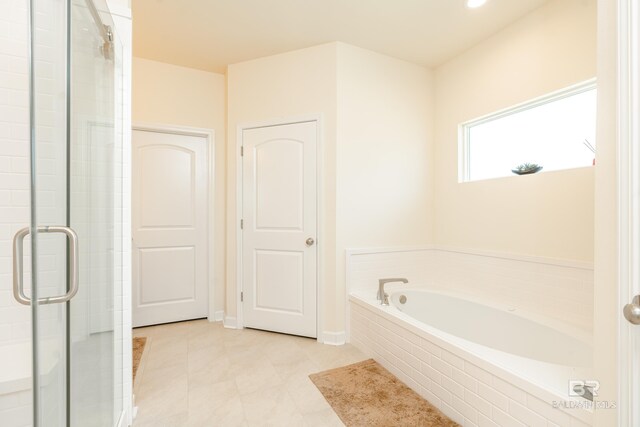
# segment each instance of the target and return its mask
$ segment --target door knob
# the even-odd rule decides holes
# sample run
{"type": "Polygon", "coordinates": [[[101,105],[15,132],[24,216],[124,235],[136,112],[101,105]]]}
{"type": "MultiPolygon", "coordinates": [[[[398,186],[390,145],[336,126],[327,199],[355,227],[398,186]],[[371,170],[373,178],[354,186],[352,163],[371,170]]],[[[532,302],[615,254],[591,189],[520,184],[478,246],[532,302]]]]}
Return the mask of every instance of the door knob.
{"type": "Polygon", "coordinates": [[[305,245],[309,247],[313,245],[314,245],[315,241],[313,238],[309,237],[310,238],[307,238],[305,242],[307,244],[305,245]]]}
{"type": "Polygon", "coordinates": [[[631,323],[635,325],[640,325],[640,295],[636,295],[633,299],[631,303],[624,306],[623,313],[625,318],[631,323]]]}

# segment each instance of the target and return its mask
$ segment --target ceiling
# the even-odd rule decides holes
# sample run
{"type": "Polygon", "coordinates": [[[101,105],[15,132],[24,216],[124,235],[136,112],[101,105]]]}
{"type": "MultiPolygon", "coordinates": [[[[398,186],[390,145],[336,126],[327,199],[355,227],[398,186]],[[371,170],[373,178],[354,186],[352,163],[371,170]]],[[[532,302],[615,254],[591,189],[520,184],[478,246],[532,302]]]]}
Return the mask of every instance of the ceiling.
{"type": "Polygon", "coordinates": [[[489,0],[485,6],[477,9],[467,9],[464,0],[132,0],[133,16],[133,51],[135,56],[188,67],[222,73],[229,64],[335,41],[340,41],[429,67],[437,66],[476,44],[544,3],[548,0],[489,0]]]}

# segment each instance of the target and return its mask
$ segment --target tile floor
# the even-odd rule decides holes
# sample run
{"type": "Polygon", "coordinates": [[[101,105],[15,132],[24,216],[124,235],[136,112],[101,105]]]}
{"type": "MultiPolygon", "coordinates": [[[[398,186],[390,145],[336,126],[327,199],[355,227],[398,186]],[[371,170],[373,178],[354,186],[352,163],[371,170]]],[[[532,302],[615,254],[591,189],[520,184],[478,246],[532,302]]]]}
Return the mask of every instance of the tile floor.
{"type": "Polygon", "coordinates": [[[225,329],[221,323],[210,323],[205,320],[186,322],[134,329],[133,336],[146,336],[148,340],[134,386],[135,402],[139,409],[133,427],[284,426],[339,426],[343,425],[321,394],[308,378],[309,374],[365,360],[364,355],[352,346],[333,346],[318,344],[315,340],[248,329],[241,330],[225,329]]]}

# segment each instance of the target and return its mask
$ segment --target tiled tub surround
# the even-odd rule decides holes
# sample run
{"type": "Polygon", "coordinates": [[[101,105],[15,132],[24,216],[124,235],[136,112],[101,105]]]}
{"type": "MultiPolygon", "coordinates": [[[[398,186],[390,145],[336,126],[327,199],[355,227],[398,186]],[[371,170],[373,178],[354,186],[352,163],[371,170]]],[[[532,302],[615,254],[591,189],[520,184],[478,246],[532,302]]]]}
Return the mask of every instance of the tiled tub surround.
{"type": "Polygon", "coordinates": [[[591,333],[593,318],[593,266],[587,263],[473,250],[448,249],[435,247],[401,249],[376,249],[348,250],[346,256],[347,294],[362,290],[376,293],[377,279],[384,277],[408,277],[411,286],[426,286],[430,288],[456,292],[469,297],[487,299],[493,302],[558,320],[591,333]]]}
{"type": "MultiPolygon", "coordinates": [[[[393,291],[416,288],[449,295],[515,313],[560,329],[589,343],[592,326],[593,286],[593,270],[590,264],[474,251],[428,248],[354,250],[347,251],[348,326],[348,340],[370,357],[375,359],[415,390],[461,424],[472,426],[584,426],[592,423],[592,411],[584,408],[586,401],[568,397],[568,379],[591,379],[590,369],[557,365],[514,355],[471,342],[415,320],[393,307],[382,307],[375,299],[378,277],[407,277],[410,285],[390,284],[386,288],[394,301],[393,291]],[[579,402],[580,409],[553,408],[553,402],[579,402]]],[[[451,312],[464,317],[459,307],[450,307],[451,312]]],[[[467,319],[475,325],[482,319],[467,319]]]]}
{"type": "MultiPolygon", "coordinates": [[[[592,425],[592,411],[583,407],[588,403],[580,398],[572,398],[567,395],[568,379],[590,379],[589,368],[577,368],[552,364],[517,356],[467,341],[420,322],[401,312],[393,306],[383,306],[367,293],[350,295],[350,342],[368,356],[372,357],[418,393],[463,426],[553,426],[572,427],[592,425]],[[567,407],[576,404],[579,408],[559,409],[554,407],[553,402],[566,402],[567,407]]],[[[451,312],[456,313],[456,307],[450,307],[451,312]]],[[[477,324],[478,319],[468,319],[477,324]]]]}

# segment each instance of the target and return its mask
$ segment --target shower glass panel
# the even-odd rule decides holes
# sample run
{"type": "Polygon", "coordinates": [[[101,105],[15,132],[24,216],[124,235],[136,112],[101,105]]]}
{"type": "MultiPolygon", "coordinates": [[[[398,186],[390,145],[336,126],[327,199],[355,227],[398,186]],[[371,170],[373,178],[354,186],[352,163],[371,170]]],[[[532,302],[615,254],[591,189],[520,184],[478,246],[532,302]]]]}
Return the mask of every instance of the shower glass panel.
{"type": "Polygon", "coordinates": [[[33,410],[35,426],[116,426],[122,413],[123,380],[122,361],[122,203],[121,180],[122,172],[121,47],[112,31],[114,27],[104,0],[31,0],[31,89],[32,97],[31,180],[31,227],[23,245],[25,295],[41,302],[32,305],[33,410]],[[73,296],[68,301],[54,302],[45,299],[64,295],[73,296]],[[76,235],[78,245],[73,245],[67,234],[76,235]],[[70,292],[77,277],[78,293],[70,292]]]}

